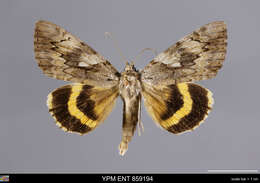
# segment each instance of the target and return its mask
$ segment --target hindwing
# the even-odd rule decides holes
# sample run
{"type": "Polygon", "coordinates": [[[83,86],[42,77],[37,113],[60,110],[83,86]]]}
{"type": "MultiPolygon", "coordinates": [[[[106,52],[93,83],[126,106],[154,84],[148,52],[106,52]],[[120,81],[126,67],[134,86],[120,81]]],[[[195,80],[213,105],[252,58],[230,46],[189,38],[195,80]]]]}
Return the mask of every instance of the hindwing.
{"type": "Polygon", "coordinates": [[[170,132],[177,134],[185,131],[192,130],[200,124],[207,116],[211,109],[213,102],[212,93],[207,89],[200,86],[196,84],[190,83],[182,83],[174,85],[170,85],[163,87],[150,87],[149,85],[145,86],[142,93],[144,97],[145,105],[149,113],[157,124],[170,132]]]}
{"type": "Polygon", "coordinates": [[[86,133],[96,128],[107,116],[113,108],[116,99],[118,95],[118,88],[116,87],[109,89],[105,88],[101,88],[89,85],[77,84],[72,85],[67,85],[59,88],[55,90],[48,95],[47,104],[49,111],[56,121],[56,124],[64,130],[64,131],[75,132],[82,134],[86,133]]]}

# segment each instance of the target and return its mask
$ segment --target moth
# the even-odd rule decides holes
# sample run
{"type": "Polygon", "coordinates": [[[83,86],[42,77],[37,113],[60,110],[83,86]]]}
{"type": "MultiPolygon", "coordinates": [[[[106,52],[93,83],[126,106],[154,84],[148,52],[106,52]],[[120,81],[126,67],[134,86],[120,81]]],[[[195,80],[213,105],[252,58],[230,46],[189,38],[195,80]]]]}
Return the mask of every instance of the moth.
{"type": "Polygon", "coordinates": [[[109,114],[113,108],[117,97],[120,96],[123,101],[123,114],[122,137],[119,147],[119,154],[124,155],[128,148],[128,144],[131,140],[136,129],[137,125],[141,125],[140,117],[141,113],[141,98],[143,98],[147,110],[156,124],[169,132],[176,134],[192,130],[199,126],[207,116],[211,109],[213,104],[212,93],[207,89],[192,82],[214,78],[221,67],[225,59],[227,44],[227,33],[226,24],[222,21],[218,21],[207,24],[194,31],[180,40],[158,55],[142,70],[138,71],[135,67],[133,63],[126,63],[124,70],[120,73],[101,55],[88,45],[59,26],[47,21],[40,20],[36,24],[34,38],[34,47],[35,57],[40,67],[45,75],[61,80],[74,82],[72,84],[66,85],[56,89],[48,95],[47,104],[49,111],[54,118],[58,126],[65,131],[78,133],[82,135],[87,133],[93,130],[102,123],[109,114]]]}

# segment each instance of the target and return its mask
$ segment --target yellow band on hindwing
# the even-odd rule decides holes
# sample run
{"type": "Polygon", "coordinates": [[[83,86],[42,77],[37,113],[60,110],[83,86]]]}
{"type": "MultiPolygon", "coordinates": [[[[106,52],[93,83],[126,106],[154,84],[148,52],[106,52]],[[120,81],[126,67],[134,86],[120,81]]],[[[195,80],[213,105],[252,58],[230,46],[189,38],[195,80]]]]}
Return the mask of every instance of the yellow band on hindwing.
{"type": "Polygon", "coordinates": [[[83,112],[78,109],[77,104],[77,98],[80,94],[82,90],[83,85],[79,84],[75,85],[73,85],[71,89],[71,94],[68,103],[68,109],[70,114],[80,120],[81,123],[88,126],[88,127],[93,128],[95,127],[97,123],[86,116],[83,112]]]}
{"type": "Polygon", "coordinates": [[[168,128],[175,124],[178,124],[179,120],[190,113],[192,109],[192,104],[193,102],[190,94],[188,88],[188,84],[184,83],[181,83],[177,85],[177,87],[182,96],[183,101],[183,105],[179,110],[174,113],[172,117],[169,118],[161,123],[162,126],[167,129],[168,128]]]}

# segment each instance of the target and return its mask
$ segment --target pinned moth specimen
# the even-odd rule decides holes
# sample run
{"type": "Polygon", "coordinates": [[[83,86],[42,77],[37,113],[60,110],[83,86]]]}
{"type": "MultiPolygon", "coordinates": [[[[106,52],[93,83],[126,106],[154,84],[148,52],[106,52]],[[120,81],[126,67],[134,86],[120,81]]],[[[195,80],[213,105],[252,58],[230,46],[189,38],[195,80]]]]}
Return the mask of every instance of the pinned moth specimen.
{"type": "Polygon", "coordinates": [[[156,123],[164,129],[172,133],[177,134],[194,129],[206,118],[213,104],[212,93],[207,89],[192,82],[214,78],[221,67],[225,59],[227,43],[227,32],[225,23],[221,21],[213,22],[205,25],[183,38],[163,52],[159,54],[142,70],[138,71],[132,63],[127,63],[124,70],[120,73],[112,66],[110,62],[88,45],[62,28],[50,22],[41,20],[36,23],[34,39],[34,45],[35,57],[39,66],[46,75],[61,80],[74,82],[56,89],[48,95],[47,104],[51,115],[55,118],[56,124],[65,131],[85,134],[93,130],[102,123],[114,107],[115,101],[119,95],[123,101],[123,113],[122,138],[119,148],[120,155],[124,155],[128,148],[128,144],[131,140],[137,125],[141,125],[140,116],[141,110],[141,98],[143,98],[148,112],[156,123]]]}

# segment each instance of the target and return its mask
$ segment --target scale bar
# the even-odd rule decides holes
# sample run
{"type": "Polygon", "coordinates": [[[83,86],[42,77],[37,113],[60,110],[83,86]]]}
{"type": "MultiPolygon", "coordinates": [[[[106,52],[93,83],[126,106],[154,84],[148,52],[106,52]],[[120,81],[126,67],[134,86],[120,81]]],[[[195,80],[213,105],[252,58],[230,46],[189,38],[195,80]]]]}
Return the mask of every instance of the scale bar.
{"type": "Polygon", "coordinates": [[[209,173],[258,173],[258,170],[208,170],[209,173]]]}

